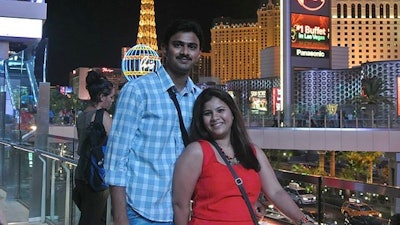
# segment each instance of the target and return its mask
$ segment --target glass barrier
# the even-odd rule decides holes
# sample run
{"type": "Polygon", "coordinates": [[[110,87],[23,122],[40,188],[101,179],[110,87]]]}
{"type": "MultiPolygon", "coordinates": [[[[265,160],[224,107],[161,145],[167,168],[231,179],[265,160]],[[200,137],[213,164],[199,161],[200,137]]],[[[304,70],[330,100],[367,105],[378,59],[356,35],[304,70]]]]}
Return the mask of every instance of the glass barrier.
{"type": "MultiPolygon", "coordinates": [[[[17,222],[27,222],[30,217],[30,210],[32,210],[33,201],[37,199],[35,195],[39,195],[43,194],[43,200],[40,206],[40,210],[44,209],[39,216],[42,222],[46,221],[52,224],[78,224],[72,221],[79,213],[72,201],[73,172],[77,162],[72,158],[61,156],[45,150],[36,149],[26,144],[17,144],[2,140],[0,143],[0,169],[1,173],[0,180],[0,185],[1,189],[5,194],[4,199],[8,214],[8,223],[17,222]],[[40,185],[39,190],[35,187],[38,183],[33,181],[38,179],[44,182],[40,185]]],[[[65,148],[65,151],[73,152],[73,149],[65,148]]],[[[68,142],[76,144],[72,139],[68,142]]]]}
{"type": "Polygon", "coordinates": [[[346,104],[342,105],[336,105],[336,110],[332,111],[326,110],[324,105],[323,110],[315,112],[311,111],[301,111],[293,109],[290,113],[290,119],[286,120],[283,112],[277,112],[273,114],[270,112],[265,112],[250,110],[246,113],[244,115],[246,126],[251,127],[291,127],[324,128],[395,128],[395,129],[399,128],[400,120],[396,109],[387,109],[387,106],[383,105],[377,105],[372,108],[366,107],[357,109],[355,105],[349,105],[346,104]]]}

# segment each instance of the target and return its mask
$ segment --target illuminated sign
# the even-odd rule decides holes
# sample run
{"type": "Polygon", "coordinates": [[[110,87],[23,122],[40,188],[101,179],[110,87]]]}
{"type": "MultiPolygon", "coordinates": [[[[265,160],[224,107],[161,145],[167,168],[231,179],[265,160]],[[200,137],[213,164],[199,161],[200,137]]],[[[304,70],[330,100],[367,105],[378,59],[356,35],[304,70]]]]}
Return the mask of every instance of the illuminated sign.
{"type": "Polygon", "coordinates": [[[104,67],[102,67],[101,70],[101,72],[106,73],[110,73],[115,72],[113,71],[115,70],[104,67]]]}
{"type": "Polygon", "coordinates": [[[267,111],[267,102],[268,104],[267,95],[266,97],[267,92],[264,90],[260,91],[250,91],[250,95],[249,100],[250,105],[249,108],[251,109],[252,113],[259,113],[259,111],[267,111]]]}
{"type": "Polygon", "coordinates": [[[297,1],[300,5],[300,6],[309,11],[317,11],[322,8],[325,4],[325,0],[297,0],[297,1]]]}
{"type": "Polygon", "coordinates": [[[275,116],[276,112],[277,111],[282,111],[281,106],[281,92],[280,88],[274,87],[272,90],[272,112],[275,116]]]}
{"type": "Polygon", "coordinates": [[[329,17],[325,16],[321,16],[301,14],[291,13],[291,48],[292,56],[301,57],[324,58],[328,58],[330,50],[330,36],[329,21],[329,17]]]}
{"type": "Polygon", "coordinates": [[[122,70],[124,74],[128,81],[137,77],[138,76],[145,75],[151,72],[155,72],[160,67],[161,63],[160,58],[157,52],[150,48],[148,45],[138,44],[133,47],[127,51],[122,61],[122,70]]]}
{"type": "Polygon", "coordinates": [[[59,88],[59,92],[64,95],[70,94],[73,93],[73,88],[70,86],[60,86],[59,88]]]}
{"type": "Polygon", "coordinates": [[[16,18],[0,17],[0,36],[6,37],[10,37],[31,38],[39,39],[42,37],[42,33],[43,21],[39,19],[32,19],[16,18]]]}

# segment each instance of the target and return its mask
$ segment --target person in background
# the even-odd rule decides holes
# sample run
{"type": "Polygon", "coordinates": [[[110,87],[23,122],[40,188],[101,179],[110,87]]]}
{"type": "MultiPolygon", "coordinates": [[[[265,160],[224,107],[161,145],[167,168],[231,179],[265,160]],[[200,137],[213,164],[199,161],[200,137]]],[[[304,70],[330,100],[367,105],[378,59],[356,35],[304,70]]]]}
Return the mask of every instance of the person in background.
{"type": "Polygon", "coordinates": [[[108,141],[105,160],[106,180],[110,186],[110,192],[112,204],[113,225],[173,224],[172,193],[172,183],[173,165],[184,148],[177,111],[174,104],[169,95],[168,89],[172,88],[173,94],[177,96],[185,126],[189,127],[191,119],[191,114],[194,102],[201,91],[193,82],[189,76],[191,70],[200,57],[203,40],[203,33],[199,24],[193,21],[180,19],[174,21],[167,27],[161,46],[162,56],[165,57],[164,65],[159,67],[156,72],[150,73],[130,81],[124,85],[119,95],[110,135],[108,141]]]}
{"type": "Polygon", "coordinates": [[[54,115],[55,117],[54,112],[51,108],[49,111],[49,123],[52,124],[53,124],[54,120],[54,115]]]}
{"type": "Polygon", "coordinates": [[[225,91],[214,88],[206,88],[199,96],[195,102],[190,130],[190,138],[193,142],[188,145],[176,162],[173,180],[173,204],[175,225],[197,225],[202,224],[225,225],[246,225],[253,224],[250,212],[235,181],[223,159],[211,142],[217,143],[222,149],[223,154],[243,181],[243,185],[252,205],[255,206],[261,190],[274,205],[297,224],[313,224],[312,220],[304,215],[280,184],[264,152],[257,146],[250,142],[240,111],[231,96],[225,91]],[[190,209],[191,199],[193,198],[192,215],[190,209]]]}
{"type": "MultiPolygon", "coordinates": [[[[77,167],[75,171],[75,187],[73,193],[73,199],[81,212],[79,223],[79,225],[100,225],[106,223],[106,211],[107,199],[109,195],[109,190],[98,192],[93,191],[84,175],[84,168],[86,157],[82,157],[89,150],[80,148],[83,144],[83,142],[89,134],[85,130],[95,118],[96,111],[102,109],[108,110],[114,101],[115,91],[112,83],[98,73],[92,70],[88,72],[86,79],[86,87],[90,96],[90,101],[86,109],[78,115],[76,127],[77,127],[79,145],[78,146],[78,153],[80,156],[77,167]]],[[[109,134],[112,122],[112,118],[108,112],[104,110],[103,119],[103,123],[106,133],[109,134]]]]}

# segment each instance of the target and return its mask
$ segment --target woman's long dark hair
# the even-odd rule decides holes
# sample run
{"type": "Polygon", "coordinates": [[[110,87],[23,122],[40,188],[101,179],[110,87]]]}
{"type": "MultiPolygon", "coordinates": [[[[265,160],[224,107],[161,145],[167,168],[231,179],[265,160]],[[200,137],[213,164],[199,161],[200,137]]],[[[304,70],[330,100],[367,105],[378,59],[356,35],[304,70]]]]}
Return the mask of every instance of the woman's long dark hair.
{"type": "Polygon", "coordinates": [[[232,123],[231,134],[230,140],[237,158],[243,166],[248,169],[253,169],[258,172],[260,169],[260,165],[255,155],[247,133],[247,129],[246,128],[240,111],[232,97],[226,92],[222,90],[215,88],[207,88],[200,94],[195,102],[193,110],[193,118],[191,123],[190,132],[190,137],[191,141],[197,141],[202,139],[211,141],[213,139],[206,129],[203,122],[203,115],[204,107],[205,103],[209,101],[214,97],[218,98],[228,105],[232,113],[234,118],[232,123]]]}

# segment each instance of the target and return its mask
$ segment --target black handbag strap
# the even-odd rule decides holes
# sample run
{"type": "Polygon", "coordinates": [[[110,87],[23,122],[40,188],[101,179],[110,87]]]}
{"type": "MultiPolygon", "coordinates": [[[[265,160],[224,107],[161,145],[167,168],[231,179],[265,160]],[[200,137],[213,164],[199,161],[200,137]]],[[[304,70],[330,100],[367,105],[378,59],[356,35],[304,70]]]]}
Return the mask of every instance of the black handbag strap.
{"type": "Polygon", "coordinates": [[[243,186],[243,180],[237,175],[232,166],[228,160],[225,155],[222,151],[222,148],[214,141],[210,141],[214,146],[217,150],[221,157],[224,161],[229,169],[231,173],[234,178],[235,182],[239,189],[245,201],[252,218],[253,221],[255,225],[259,225],[258,222],[258,220],[255,214],[252,206],[245,190],[243,186]]]}
{"type": "Polygon", "coordinates": [[[174,103],[175,106],[178,114],[180,126],[180,130],[181,130],[183,140],[185,147],[189,144],[189,139],[187,131],[184,125],[183,119],[180,107],[178,101],[176,97],[176,95],[173,89],[173,87],[172,87],[168,89],[168,92],[170,97],[174,103]]]}

